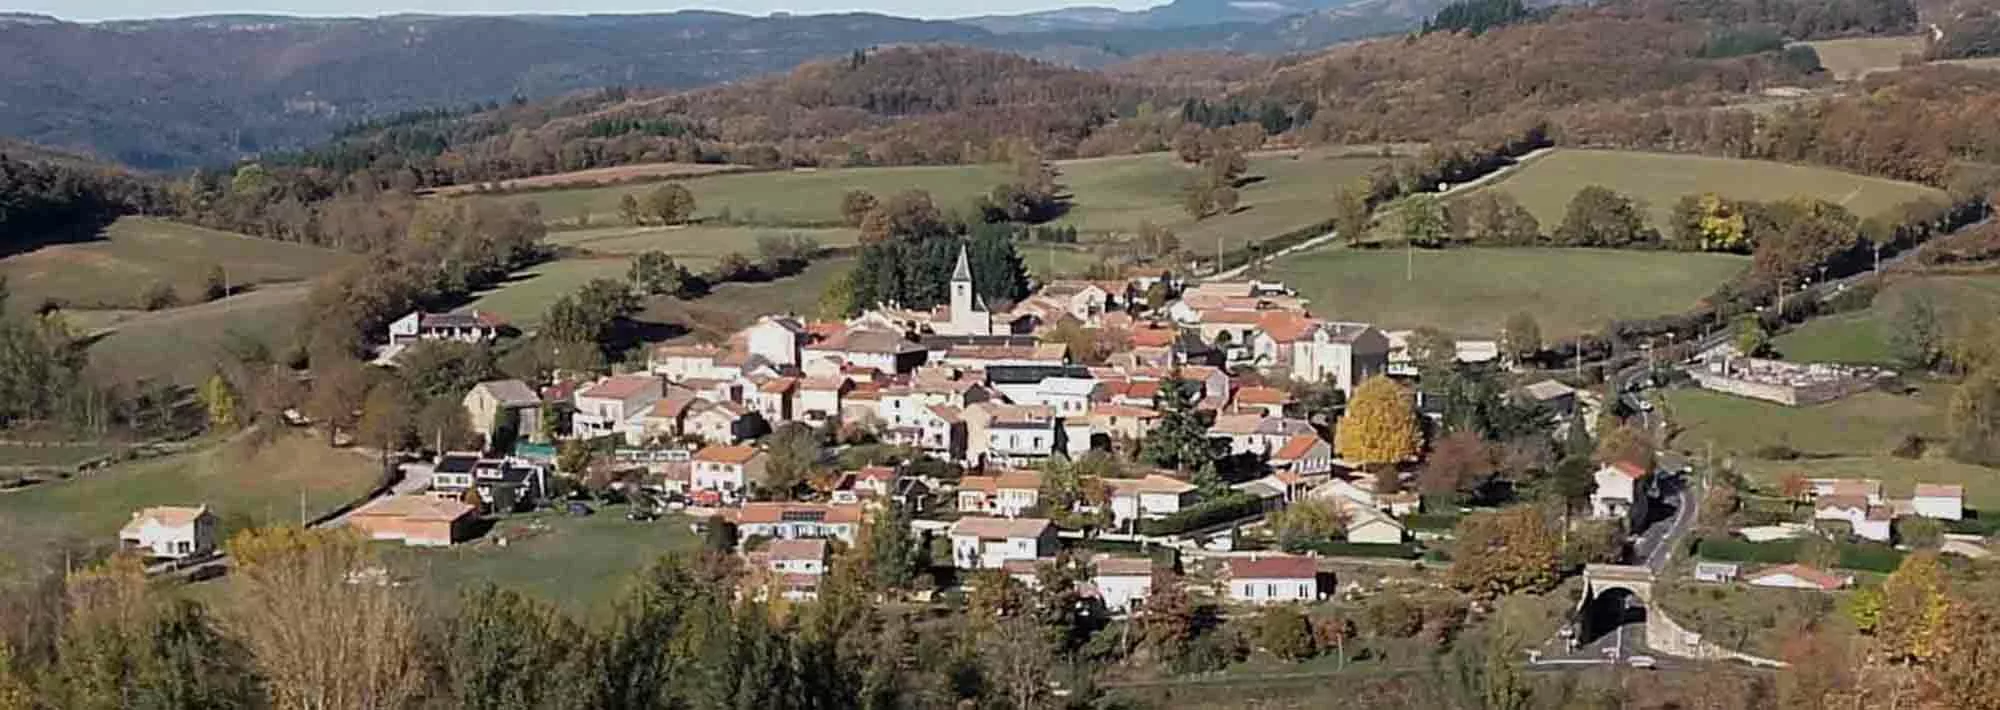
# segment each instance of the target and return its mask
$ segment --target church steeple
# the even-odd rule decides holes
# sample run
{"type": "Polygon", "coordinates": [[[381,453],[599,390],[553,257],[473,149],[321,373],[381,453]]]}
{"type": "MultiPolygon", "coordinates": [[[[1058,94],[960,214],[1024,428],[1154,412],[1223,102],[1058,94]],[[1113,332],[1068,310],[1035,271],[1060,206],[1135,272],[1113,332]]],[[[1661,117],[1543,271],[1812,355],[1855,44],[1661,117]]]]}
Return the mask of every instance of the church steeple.
{"type": "Polygon", "coordinates": [[[962,245],[961,250],[957,258],[956,265],[951,278],[952,282],[970,282],[972,278],[971,272],[969,267],[968,252],[967,247],[962,245]]]}

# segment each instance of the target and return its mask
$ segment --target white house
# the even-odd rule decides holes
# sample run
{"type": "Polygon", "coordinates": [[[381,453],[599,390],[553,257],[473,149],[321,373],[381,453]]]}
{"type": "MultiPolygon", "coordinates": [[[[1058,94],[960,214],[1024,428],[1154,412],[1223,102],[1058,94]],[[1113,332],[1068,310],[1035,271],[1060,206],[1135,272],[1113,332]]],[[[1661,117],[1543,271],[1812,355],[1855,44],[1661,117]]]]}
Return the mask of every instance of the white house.
{"type": "Polygon", "coordinates": [[[1141,558],[1126,558],[1100,557],[1094,561],[1092,583],[1105,607],[1114,612],[1125,612],[1135,610],[1151,593],[1154,566],[1152,560],[1141,558]]]}
{"type": "Polygon", "coordinates": [[[911,341],[898,331],[868,327],[854,327],[845,329],[803,349],[804,357],[812,361],[834,361],[844,367],[872,369],[884,373],[901,373],[911,371],[922,365],[928,357],[928,351],[917,343],[911,341]]]}
{"type": "Polygon", "coordinates": [[[755,323],[741,331],[740,336],[747,346],[751,356],[760,358],[774,365],[785,366],[795,366],[801,364],[801,350],[808,331],[797,319],[787,316],[763,316],[755,323]]]}
{"type": "Polygon", "coordinates": [[[470,343],[490,341],[498,338],[506,322],[491,314],[474,310],[464,313],[433,314],[414,311],[389,324],[388,339],[391,344],[406,344],[426,340],[451,340],[470,343]]]}
{"type": "Polygon", "coordinates": [[[734,500],[746,496],[751,484],[763,481],[767,455],[751,446],[719,446],[711,445],[701,449],[693,455],[690,483],[694,490],[714,491],[723,495],[725,500],[734,500]]]}
{"type": "Polygon", "coordinates": [[[1840,576],[1818,569],[1797,564],[1788,564],[1766,569],[1746,579],[1747,584],[1760,587],[1810,590],[1819,591],[1835,591],[1845,587],[1852,583],[1852,578],[1840,576]]]}
{"type": "Polygon", "coordinates": [[[1911,503],[1912,511],[1919,516],[1936,519],[1959,520],[1963,518],[1964,504],[1964,489],[1963,485],[1947,484],[1932,484],[1920,483],[1915,486],[1911,503]]]}
{"type": "Polygon", "coordinates": [[[818,424],[839,419],[843,396],[852,389],[852,382],[843,376],[811,377],[800,382],[796,404],[796,416],[810,423],[818,424]]]}
{"type": "Polygon", "coordinates": [[[1384,373],[1388,367],[1389,341],[1382,332],[1368,324],[1345,322],[1326,322],[1314,326],[1310,332],[1293,344],[1290,375],[1293,379],[1312,382],[1331,380],[1342,392],[1351,395],[1360,382],[1375,375],[1384,373]]]}
{"type": "MultiPolygon", "coordinates": [[[[589,387],[577,391],[573,397],[574,411],[572,418],[571,434],[576,437],[591,438],[619,433],[622,425],[628,421],[636,421],[649,413],[652,405],[664,396],[663,380],[650,374],[626,374],[606,378],[589,387]]],[[[628,439],[635,439],[643,434],[643,427],[636,426],[625,432],[628,439]]],[[[636,446],[641,441],[627,441],[636,446]]]]}
{"type": "Polygon", "coordinates": [[[857,505],[838,505],[784,502],[750,502],[725,514],[737,524],[739,539],[744,540],[754,537],[767,537],[779,540],[806,539],[837,539],[849,545],[855,544],[857,533],[863,518],[863,508],[857,505]]]}
{"type": "Polygon", "coordinates": [[[1343,499],[1342,508],[1346,515],[1346,526],[1345,537],[1348,542],[1378,544],[1397,544],[1403,541],[1406,527],[1392,517],[1378,510],[1373,506],[1343,499]]]}
{"type": "Polygon", "coordinates": [[[693,344],[689,345],[661,345],[654,348],[649,356],[648,363],[650,371],[670,381],[677,382],[694,379],[729,379],[740,373],[740,369],[730,367],[721,363],[727,353],[722,348],[711,344],[693,344]]]}
{"type": "Polygon", "coordinates": [[[1601,466],[1594,474],[1595,485],[1591,496],[1592,516],[1602,518],[1615,518],[1627,521],[1631,529],[1637,529],[1644,521],[1647,513],[1650,473],[1645,467],[1631,461],[1618,461],[1601,466]]]}
{"type": "Polygon", "coordinates": [[[957,509],[963,513],[975,513],[1008,517],[1018,517],[1031,509],[1038,503],[1042,477],[1038,472],[1025,470],[1008,470],[992,476],[963,476],[960,481],[957,496],[957,509]]]}
{"type": "Polygon", "coordinates": [[[120,530],[119,539],[122,549],[139,552],[149,558],[181,559],[204,556],[214,551],[217,544],[217,517],[204,505],[196,507],[165,506],[144,508],[133,513],[132,517],[120,530]]]}
{"type": "Polygon", "coordinates": [[[825,539],[806,539],[772,540],[764,551],[767,567],[772,574],[774,585],[780,587],[783,598],[795,601],[816,599],[819,580],[826,573],[828,550],[825,539]]]}
{"type": "Polygon", "coordinates": [[[1150,474],[1138,479],[1100,479],[1109,490],[1110,503],[1115,525],[1122,526],[1139,519],[1158,519],[1178,512],[1194,503],[1197,487],[1184,481],[1159,474],[1150,474]]]}
{"type": "Polygon", "coordinates": [[[951,526],[948,534],[953,552],[954,566],[963,569],[999,569],[1009,560],[1037,560],[1053,557],[1057,550],[1057,531],[1049,520],[1037,518],[999,518],[969,517],[960,519],[951,526]]]}
{"type": "Polygon", "coordinates": [[[1847,523],[1857,537],[1880,542],[1889,542],[1892,538],[1893,510],[1885,505],[1870,504],[1864,495],[1822,495],[1814,499],[1814,521],[1838,521],[1847,523]]]}
{"type": "Polygon", "coordinates": [[[1228,561],[1228,594],[1233,601],[1255,604],[1316,601],[1319,596],[1317,562],[1313,558],[1287,555],[1276,555],[1262,558],[1233,558],[1228,561]]]}
{"type": "Polygon", "coordinates": [[[1885,501],[1882,482],[1876,479],[1836,479],[1821,478],[1807,480],[1814,497],[1828,496],[1851,497],[1860,497],[1869,505],[1884,505],[1885,501]]]}
{"type": "Polygon", "coordinates": [[[1292,437],[1270,457],[1269,462],[1273,469],[1290,472],[1303,477],[1313,477],[1326,475],[1332,472],[1333,451],[1330,444],[1316,434],[1300,434],[1292,437]]]}
{"type": "Polygon", "coordinates": [[[1058,418],[1045,407],[1002,405],[988,402],[969,406],[962,413],[967,432],[967,460],[975,464],[995,464],[1009,466],[1031,465],[1047,458],[1064,447],[1058,418]]]}

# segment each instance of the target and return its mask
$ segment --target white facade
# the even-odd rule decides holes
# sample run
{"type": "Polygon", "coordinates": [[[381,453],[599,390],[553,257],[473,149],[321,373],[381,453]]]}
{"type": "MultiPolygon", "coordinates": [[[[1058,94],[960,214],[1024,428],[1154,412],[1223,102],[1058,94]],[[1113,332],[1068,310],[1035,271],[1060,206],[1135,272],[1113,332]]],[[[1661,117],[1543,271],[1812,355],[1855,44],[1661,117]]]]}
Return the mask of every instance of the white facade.
{"type": "Polygon", "coordinates": [[[787,317],[764,316],[743,331],[751,356],[760,357],[775,365],[799,365],[801,358],[800,353],[804,329],[794,320],[787,317]]]}
{"type": "Polygon", "coordinates": [[[1288,603],[1307,603],[1317,599],[1317,584],[1315,580],[1292,577],[1259,578],[1231,579],[1229,583],[1230,596],[1233,601],[1255,604],[1288,603]]]}
{"type": "Polygon", "coordinates": [[[1314,328],[1308,336],[1293,344],[1291,377],[1296,380],[1313,381],[1330,380],[1343,392],[1350,395],[1363,380],[1386,371],[1388,364],[1389,341],[1380,331],[1369,325],[1356,323],[1325,323],[1314,328]]]}
{"type": "Polygon", "coordinates": [[[217,549],[217,517],[203,506],[194,508],[165,507],[148,508],[134,513],[132,519],[120,529],[119,537],[122,549],[141,552],[145,557],[181,559],[206,555],[217,549]]]}
{"type": "Polygon", "coordinates": [[[1915,488],[1915,493],[1911,499],[1911,509],[1914,514],[1927,518],[1949,520],[1961,520],[1964,514],[1963,487],[1954,485],[1918,484],[1915,488]]]}
{"type": "Polygon", "coordinates": [[[1092,582],[1106,608],[1114,612],[1132,612],[1134,605],[1151,596],[1152,578],[1151,572],[1141,573],[1129,573],[1122,571],[1110,574],[1101,572],[1093,577],[1092,582]]]}
{"type": "Polygon", "coordinates": [[[963,569],[999,569],[1010,561],[1030,561],[1053,557],[1057,549],[1057,538],[1054,526],[1046,519],[1027,519],[963,518],[952,525],[949,535],[953,552],[954,566],[963,569]]]}
{"type": "Polygon", "coordinates": [[[578,391],[573,397],[572,436],[590,438],[619,433],[621,426],[629,421],[636,421],[648,413],[653,404],[663,398],[664,386],[660,378],[650,375],[618,375],[578,391]]]}

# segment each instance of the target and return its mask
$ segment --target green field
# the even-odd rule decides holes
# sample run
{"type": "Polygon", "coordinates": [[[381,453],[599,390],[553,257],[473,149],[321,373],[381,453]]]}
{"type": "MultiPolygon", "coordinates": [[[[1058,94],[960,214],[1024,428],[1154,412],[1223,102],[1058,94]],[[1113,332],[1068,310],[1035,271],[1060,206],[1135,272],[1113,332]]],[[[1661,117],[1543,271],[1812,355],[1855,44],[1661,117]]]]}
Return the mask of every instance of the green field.
{"type": "Polygon", "coordinates": [[[848,229],[730,227],[722,226],[691,225],[670,227],[620,227],[552,232],[546,240],[552,245],[580,248],[603,254],[635,254],[648,251],[662,251],[690,269],[706,268],[733,252],[757,259],[757,241],[765,236],[784,237],[796,235],[813,239],[826,248],[850,247],[859,242],[859,230],[848,229]]]}
{"type": "Polygon", "coordinates": [[[142,292],[156,283],[169,283],[184,302],[198,300],[207,273],[213,265],[222,264],[232,285],[301,281],[354,261],[357,257],[326,249],[218,231],[155,219],[134,217],[117,220],[97,240],[48,246],[0,260],[0,276],[7,278],[11,307],[31,310],[49,298],[79,308],[128,308],[140,305],[142,292]]]}
{"type": "Polygon", "coordinates": [[[117,529],[139,508],[161,505],[209,505],[222,519],[225,533],[244,524],[298,523],[302,504],[310,516],[335,508],[372,489],[380,471],[375,460],[355,452],[329,448],[322,439],[299,433],[286,433],[265,446],[253,446],[247,437],[216,443],[196,451],[118,465],[0,495],[0,528],[10,528],[0,540],[0,568],[25,556],[67,545],[114,545],[117,529]]]}
{"type": "Polygon", "coordinates": [[[1874,72],[1900,70],[1904,55],[1921,55],[1924,50],[1924,39],[1917,36],[1901,37],[1873,37],[1812,41],[1802,43],[1813,48],[1819,56],[1821,65],[1837,79],[1844,81],[1860,79],[1874,72]]]}
{"type": "Polygon", "coordinates": [[[1908,497],[1916,483],[1962,484],[1965,488],[1967,506],[1979,510],[2000,511],[2000,470],[1957,462],[1944,457],[1942,452],[1935,452],[1924,458],[1912,460],[1886,456],[1865,456],[1784,461],[1742,460],[1738,466],[1747,476],[1772,490],[1786,473],[1796,471],[1812,478],[1870,478],[1883,480],[1887,497],[1908,497]]]}
{"type": "Polygon", "coordinates": [[[1359,250],[1340,247],[1312,251],[1284,258],[1267,270],[1265,278],[1282,281],[1310,300],[1314,311],[1331,318],[1371,322],[1388,330],[1431,326],[1465,336],[1498,334],[1507,316],[1526,309],[1535,315],[1546,339],[1601,329],[1608,320],[1665,315],[1687,310],[1749,265],[1746,258],[1725,255],[1660,252],[1542,248],[1422,250],[1359,250]],[[1406,267],[1413,262],[1414,279],[1406,278],[1406,267]]]}
{"type": "Polygon", "coordinates": [[[549,303],[560,297],[574,292],[584,284],[596,278],[625,279],[630,265],[630,258],[605,258],[567,259],[540,264],[514,275],[507,283],[482,293],[468,307],[494,313],[510,321],[513,326],[526,329],[537,323],[546,311],[549,303]]]}
{"type": "Polygon", "coordinates": [[[1775,339],[1774,347],[1788,359],[1800,361],[1875,364],[1894,367],[1898,364],[1890,342],[1896,320],[1911,299],[1928,299],[1938,314],[1938,320],[1947,329],[1969,318],[1990,318],[2000,307],[2000,276],[1922,276],[1892,280],[1878,295],[1869,309],[1812,320],[1775,339]]]}
{"type": "Polygon", "coordinates": [[[852,269],[856,260],[850,257],[819,260],[808,266],[806,270],[791,277],[763,283],[731,283],[718,286],[714,292],[700,299],[654,298],[647,301],[645,310],[636,317],[641,321],[678,324],[688,328],[695,339],[719,343],[763,314],[792,313],[809,316],[814,314],[818,300],[829,284],[852,269]]]}
{"type": "Polygon", "coordinates": [[[265,287],[212,302],[161,311],[79,312],[71,327],[81,332],[109,327],[112,331],[89,347],[89,367],[92,372],[121,382],[151,379],[194,385],[214,372],[217,364],[228,358],[231,346],[241,341],[261,341],[273,354],[282,353],[295,342],[304,303],[311,288],[305,284],[285,284],[265,287]]]}
{"type": "MultiPolygon", "coordinates": [[[[1326,199],[1335,187],[1369,172],[1389,159],[1351,148],[1262,153],[1250,158],[1237,212],[1196,222],[1181,209],[1181,191],[1195,170],[1167,152],[1057,162],[1058,182],[1072,197],[1070,211],[1054,223],[1074,226],[1094,239],[1132,233],[1143,219],[1175,229],[1186,248],[1198,254],[1213,253],[1217,239],[1230,247],[1319,223],[1330,216],[1326,199]]],[[[926,189],[942,210],[968,210],[977,198],[1010,178],[1005,165],[989,164],[964,166],[867,168],[714,175],[680,182],[695,194],[699,218],[727,217],[738,223],[785,225],[826,225],[840,222],[839,205],[843,193],[860,188],[883,197],[908,189],[926,189]]],[[[586,212],[593,223],[617,223],[620,197],[657,188],[650,185],[628,185],[511,195],[474,197],[511,203],[536,202],[549,220],[569,223],[586,212]]]]}
{"type": "Polygon", "coordinates": [[[624,506],[606,506],[587,517],[571,517],[557,511],[541,511],[506,517],[477,542],[446,549],[428,550],[393,548],[389,556],[400,572],[415,578],[433,599],[447,602],[460,592],[488,582],[548,600],[576,613],[602,612],[623,589],[628,578],[664,554],[695,549],[700,540],[690,530],[688,517],[671,515],[648,523],[626,521],[624,506]]]}
{"type": "Polygon", "coordinates": [[[1914,433],[1935,441],[1945,433],[1945,408],[1951,386],[1926,382],[1914,396],[1872,390],[1814,407],[1792,407],[1698,389],[1676,389],[1666,393],[1673,421],[1684,429],[1674,442],[1677,448],[1699,452],[1712,443],[1717,452],[1747,454],[1763,446],[1784,445],[1813,456],[1869,456],[1888,453],[1904,435],[1914,433]]]}
{"type": "Polygon", "coordinates": [[[1736,200],[1773,201],[1803,196],[1839,203],[1863,218],[1882,213],[1914,199],[1947,199],[1942,191],[1915,184],[1861,176],[1828,169],[1762,161],[1627,151],[1558,149],[1527,163],[1489,185],[1464,193],[1456,199],[1485,190],[1499,190],[1515,198],[1539,220],[1544,231],[1551,231],[1562,222],[1568,203],[1580,189],[1594,185],[1605,187],[1642,202],[1653,227],[1667,233],[1674,204],[1685,195],[1713,192],[1736,200]]]}

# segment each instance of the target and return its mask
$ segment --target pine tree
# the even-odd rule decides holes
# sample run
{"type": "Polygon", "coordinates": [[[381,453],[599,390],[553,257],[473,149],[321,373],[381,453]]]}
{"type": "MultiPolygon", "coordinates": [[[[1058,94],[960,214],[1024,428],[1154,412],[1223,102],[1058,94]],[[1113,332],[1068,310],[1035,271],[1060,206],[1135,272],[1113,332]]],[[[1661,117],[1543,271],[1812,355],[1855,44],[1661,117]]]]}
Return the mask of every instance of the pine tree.
{"type": "Polygon", "coordinates": [[[1194,407],[1187,388],[1188,383],[1177,368],[1161,381],[1155,405],[1161,414],[1159,423],[1146,437],[1141,450],[1142,457],[1153,465],[1185,472],[1201,468],[1204,463],[1210,463],[1220,452],[1208,435],[1208,427],[1194,407]]]}

